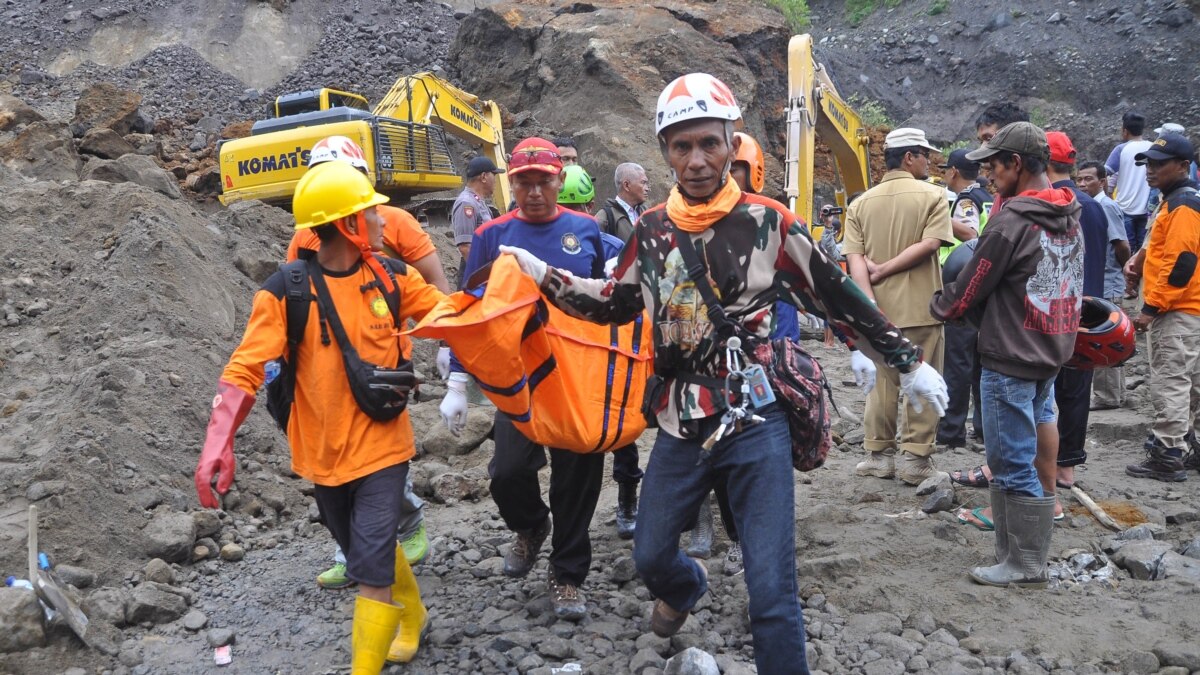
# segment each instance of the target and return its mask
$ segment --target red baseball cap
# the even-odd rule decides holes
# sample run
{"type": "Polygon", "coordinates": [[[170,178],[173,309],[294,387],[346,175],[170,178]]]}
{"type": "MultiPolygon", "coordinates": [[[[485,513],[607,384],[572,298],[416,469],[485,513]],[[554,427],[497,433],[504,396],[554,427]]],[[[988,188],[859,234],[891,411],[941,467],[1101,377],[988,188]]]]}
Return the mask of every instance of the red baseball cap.
{"type": "Polygon", "coordinates": [[[1064,133],[1060,131],[1051,131],[1046,133],[1046,138],[1049,146],[1050,154],[1050,161],[1065,164],[1075,164],[1077,152],[1070,138],[1064,133]]]}
{"type": "Polygon", "coordinates": [[[531,137],[522,141],[515,146],[511,154],[508,173],[510,176],[527,171],[542,171],[556,176],[563,170],[563,164],[557,149],[553,142],[539,137],[531,137]]]}

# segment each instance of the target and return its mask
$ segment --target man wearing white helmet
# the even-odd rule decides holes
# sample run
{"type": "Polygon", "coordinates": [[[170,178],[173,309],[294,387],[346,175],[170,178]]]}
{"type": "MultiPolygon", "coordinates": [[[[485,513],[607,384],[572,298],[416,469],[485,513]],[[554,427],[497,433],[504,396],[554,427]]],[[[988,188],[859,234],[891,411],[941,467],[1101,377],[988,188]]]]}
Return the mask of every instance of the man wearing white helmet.
{"type": "Polygon", "coordinates": [[[816,248],[801,222],[777,201],[742,192],[728,174],[739,143],[733,139],[734,125],[743,115],[729,87],[709,74],[693,73],[673,80],[659,96],[655,129],[675,184],[666,203],[649,210],[639,219],[610,279],[583,279],[548,265],[523,249],[503,246],[540,285],[546,297],[568,313],[600,323],[624,323],[648,308],[655,325],[655,367],[663,385],[647,392],[647,404],[661,428],[646,468],[633,556],[641,578],[656,598],[650,628],[661,637],[676,633],[707,588],[707,569],[678,549],[679,537],[707,493],[720,480],[727,488],[737,530],[741,532],[757,668],[760,673],[806,673],[805,636],[795,572],[794,485],[787,413],[780,405],[763,401],[742,424],[728,426],[721,436],[727,358],[737,352],[729,338],[739,336],[746,354],[768,337],[776,298],[799,304],[804,295],[853,341],[881,362],[901,370],[905,393],[941,408],[945,400],[945,383],[842,271],[816,248]],[[676,244],[686,239],[697,251],[698,262],[690,273],[676,244]],[[711,435],[718,438],[709,451],[701,447],[711,435]],[[704,275],[706,287],[693,283],[704,275]]]}
{"type": "MultiPolygon", "coordinates": [[[[375,210],[383,221],[382,246],[381,253],[404,262],[417,270],[423,278],[444,294],[449,294],[450,290],[442,268],[440,259],[430,238],[413,216],[403,209],[380,204],[375,210]]],[[[409,563],[418,564],[427,557],[429,550],[428,538],[424,524],[424,502],[413,493],[410,476],[406,481],[401,502],[401,518],[397,532],[397,538],[409,563]]],[[[309,168],[330,161],[343,161],[369,176],[368,165],[361,147],[346,136],[330,136],[317,142],[312,149],[308,163],[309,168]]],[[[318,586],[331,589],[343,588],[353,583],[347,575],[346,559],[340,547],[335,545],[334,565],[317,576],[318,586]]],[[[320,242],[311,229],[296,230],[287,252],[288,262],[315,253],[320,247],[320,242]]],[[[437,366],[444,379],[449,369],[449,349],[440,347],[437,366]]],[[[400,336],[400,344],[406,358],[411,358],[412,344],[408,337],[400,336]]]]}

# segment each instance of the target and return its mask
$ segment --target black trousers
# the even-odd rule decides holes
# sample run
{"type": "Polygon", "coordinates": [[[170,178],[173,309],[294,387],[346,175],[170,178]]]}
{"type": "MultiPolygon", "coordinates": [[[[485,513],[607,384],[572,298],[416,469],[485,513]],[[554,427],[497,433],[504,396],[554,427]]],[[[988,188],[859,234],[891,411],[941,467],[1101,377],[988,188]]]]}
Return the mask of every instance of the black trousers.
{"type": "Polygon", "coordinates": [[[314,486],[314,496],[322,522],[326,525],[346,557],[347,576],[356,582],[370,586],[385,587],[394,584],[395,566],[396,532],[401,516],[401,505],[410,465],[406,462],[384,468],[340,486],[314,486]]]}
{"type": "Polygon", "coordinates": [[[638,484],[645,473],[639,468],[639,452],[636,444],[632,443],[613,452],[613,463],[612,478],[614,482],[622,484],[638,484]]]}
{"type": "Polygon", "coordinates": [[[553,527],[549,560],[556,579],[563,583],[582,585],[588,573],[592,556],[589,529],[599,496],[603,477],[604,457],[602,453],[584,454],[549,448],[550,477],[549,506],[543,501],[537,473],[547,464],[547,449],[524,436],[503,413],[496,412],[494,423],[495,452],[489,464],[490,487],[492,498],[508,528],[514,531],[527,531],[539,526],[549,513],[553,527]]]}
{"type": "Polygon", "coordinates": [[[980,396],[979,392],[981,368],[976,351],[977,330],[966,325],[945,323],[943,374],[948,389],[949,403],[944,416],[939,423],[936,439],[938,443],[954,446],[965,446],[967,441],[966,422],[972,399],[975,403],[976,430],[981,431],[980,408],[980,396]]]}
{"type": "Polygon", "coordinates": [[[1090,401],[1093,371],[1062,368],[1055,381],[1055,399],[1058,409],[1059,450],[1057,464],[1065,467],[1076,466],[1087,461],[1086,442],[1086,435],[1090,411],[1090,401]]]}

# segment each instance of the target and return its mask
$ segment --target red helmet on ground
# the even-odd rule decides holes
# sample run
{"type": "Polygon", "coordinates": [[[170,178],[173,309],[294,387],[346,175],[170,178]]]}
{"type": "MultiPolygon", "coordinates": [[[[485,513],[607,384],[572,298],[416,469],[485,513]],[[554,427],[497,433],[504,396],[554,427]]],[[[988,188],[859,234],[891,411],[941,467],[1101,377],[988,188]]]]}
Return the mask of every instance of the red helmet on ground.
{"type": "Polygon", "coordinates": [[[1102,298],[1084,296],[1082,305],[1080,322],[1073,354],[1064,367],[1086,370],[1119,366],[1135,354],[1135,332],[1131,320],[1118,306],[1102,298]]]}

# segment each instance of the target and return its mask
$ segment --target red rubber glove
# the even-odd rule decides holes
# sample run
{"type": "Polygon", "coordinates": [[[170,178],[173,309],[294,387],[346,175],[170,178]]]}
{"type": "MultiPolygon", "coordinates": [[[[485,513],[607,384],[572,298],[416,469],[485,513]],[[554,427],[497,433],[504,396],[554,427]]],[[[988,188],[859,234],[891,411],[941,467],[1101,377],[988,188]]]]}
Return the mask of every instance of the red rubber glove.
{"type": "Polygon", "coordinates": [[[212,411],[206,434],[205,442],[194,477],[200,504],[207,508],[219,508],[219,503],[212,491],[212,478],[217,477],[216,492],[224,496],[233,484],[235,461],[233,451],[233,441],[237,430],[244,421],[255,401],[255,397],[246,393],[228,382],[221,380],[212,404],[212,411]]]}

